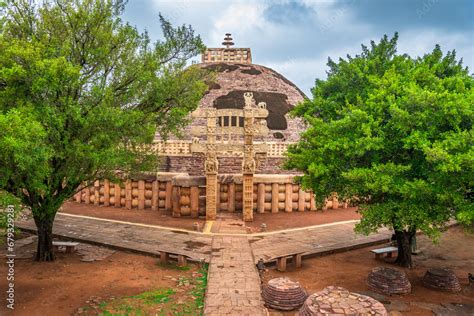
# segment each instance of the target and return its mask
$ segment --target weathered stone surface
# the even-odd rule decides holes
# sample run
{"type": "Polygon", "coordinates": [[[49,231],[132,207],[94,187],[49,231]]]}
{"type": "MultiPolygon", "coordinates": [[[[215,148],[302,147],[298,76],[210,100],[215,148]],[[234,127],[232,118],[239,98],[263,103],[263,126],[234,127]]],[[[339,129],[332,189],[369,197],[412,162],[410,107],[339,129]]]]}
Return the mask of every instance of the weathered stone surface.
{"type": "Polygon", "coordinates": [[[172,179],[172,184],[176,186],[186,187],[197,186],[205,186],[206,182],[206,180],[204,176],[193,176],[183,175],[179,175],[173,178],[172,179]]]}
{"type": "Polygon", "coordinates": [[[427,271],[423,279],[423,283],[426,287],[438,290],[453,292],[457,292],[461,291],[461,286],[459,281],[457,277],[451,269],[445,268],[432,268],[427,271]]]}
{"type": "Polygon", "coordinates": [[[285,277],[278,278],[272,279],[263,287],[262,296],[267,306],[279,310],[293,310],[301,307],[305,300],[307,296],[306,292],[299,283],[291,280],[285,277]]]}
{"type": "Polygon", "coordinates": [[[308,297],[299,312],[299,315],[304,316],[335,314],[344,315],[389,315],[383,304],[370,297],[356,293],[352,293],[342,287],[330,286],[321,291],[313,294],[308,297]]]}
{"type": "MultiPolygon", "coordinates": [[[[253,255],[248,241],[246,237],[238,236],[214,236],[212,242],[212,251],[209,269],[204,310],[204,315],[249,315],[262,316],[266,315],[266,310],[263,304],[261,297],[260,279],[256,268],[253,262],[253,255]]],[[[241,227],[242,232],[245,230],[241,227]]]]}
{"type": "Polygon", "coordinates": [[[367,282],[370,288],[375,291],[381,293],[390,295],[395,294],[405,294],[411,292],[411,284],[407,276],[404,272],[394,268],[382,267],[376,267],[369,273],[367,282]]]}

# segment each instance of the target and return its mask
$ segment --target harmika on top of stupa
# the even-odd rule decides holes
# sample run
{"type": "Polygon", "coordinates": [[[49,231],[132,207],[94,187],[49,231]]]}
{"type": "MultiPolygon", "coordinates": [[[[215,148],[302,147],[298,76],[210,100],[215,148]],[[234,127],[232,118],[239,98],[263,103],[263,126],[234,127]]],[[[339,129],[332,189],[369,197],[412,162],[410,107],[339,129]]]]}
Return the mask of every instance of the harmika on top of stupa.
{"type": "MultiPolygon", "coordinates": [[[[231,34],[227,33],[222,44],[223,48],[207,48],[202,57],[202,62],[198,66],[216,73],[216,79],[209,87],[199,104],[198,109],[208,108],[212,107],[218,109],[243,109],[244,103],[244,93],[251,92],[257,103],[265,102],[269,113],[266,121],[269,132],[267,136],[255,138],[255,142],[265,142],[268,146],[267,159],[263,162],[257,172],[267,174],[290,173],[280,167],[288,145],[299,140],[299,135],[305,128],[303,122],[298,118],[290,117],[289,112],[295,105],[306,98],[303,92],[294,84],[277,72],[270,68],[252,63],[251,48],[235,48],[231,34]]],[[[172,138],[165,143],[160,141],[159,135],[157,135],[157,142],[159,154],[165,158],[160,169],[167,172],[186,172],[192,175],[203,175],[203,160],[191,153],[190,148],[193,139],[192,128],[206,126],[206,120],[201,118],[193,118],[182,134],[183,138],[178,139],[172,138]]],[[[241,173],[241,157],[219,158],[219,172],[226,173],[241,173]]]]}
{"type": "Polygon", "coordinates": [[[233,40],[230,33],[226,33],[224,40],[221,44],[225,46],[225,48],[208,48],[202,55],[202,63],[217,62],[236,63],[240,63],[251,64],[252,62],[251,52],[250,48],[231,48],[234,44],[233,40]]]}

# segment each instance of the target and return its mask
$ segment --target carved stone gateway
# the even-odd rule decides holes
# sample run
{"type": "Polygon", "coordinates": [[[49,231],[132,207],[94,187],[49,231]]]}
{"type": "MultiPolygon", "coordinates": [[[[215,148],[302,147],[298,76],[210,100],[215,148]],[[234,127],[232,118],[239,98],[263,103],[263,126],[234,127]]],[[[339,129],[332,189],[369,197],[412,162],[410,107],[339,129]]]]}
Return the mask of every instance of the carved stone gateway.
{"type": "Polygon", "coordinates": [[[191,145],[191,152],[196,153],[204,153],[206,157],[205,161],[206,183],[206,219],[211,220],[216,219],[217,203],[217,187],[218,157],[243,157],[242,167],[243,179],[243,221],[253,221],[253,175],[256,170],[258,157],[266,156],[267,150],[266,144],[253,144],[254,136],[266,136],[268,132],[265,118],[269,115],[264,102],[256,103],[251,92],[246,92],[244,95],[245,105],[243,109],[221,109],[209,108],[196,110],[191,116],[207,119],[207,127],[198,126],[191,130],[192,135],[196,137],[191,145]],[[199,139],[206,135],[206,143],[201,143],[199,139]],[[239,126],[243,120],[243,126],[239,126]]]}

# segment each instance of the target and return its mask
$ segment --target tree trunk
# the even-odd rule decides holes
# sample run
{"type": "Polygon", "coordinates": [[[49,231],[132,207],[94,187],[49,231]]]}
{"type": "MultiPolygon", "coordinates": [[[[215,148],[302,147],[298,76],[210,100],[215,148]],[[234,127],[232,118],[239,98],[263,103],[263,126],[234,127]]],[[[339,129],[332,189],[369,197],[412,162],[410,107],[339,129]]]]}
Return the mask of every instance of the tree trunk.
{"type": "Polygon", "coordinates": [[[35,260],[38,261],[53,261],[54,257],[52,241],[52,229],[53,227],[54,215],[53,218],[39,218],[35,217],[35,223],[37,227],[38,240],[37,249],[35,260]]]}
{"type": "Polygon", "coordinates": [[[411,248],[413,237],[416,233],[409,231],[397,231],[396,229],[395,233],[397,241],[398,247],[398,255],[395,263],[403,267],[412,268],[413,266],[411,248]]]}

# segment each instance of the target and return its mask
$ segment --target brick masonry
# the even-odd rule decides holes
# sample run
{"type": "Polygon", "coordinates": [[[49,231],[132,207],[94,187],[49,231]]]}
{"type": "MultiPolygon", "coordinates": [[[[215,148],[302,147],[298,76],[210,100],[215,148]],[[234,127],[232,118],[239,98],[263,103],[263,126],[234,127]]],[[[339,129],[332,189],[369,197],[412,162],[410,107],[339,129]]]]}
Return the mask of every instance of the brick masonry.
{"type": "MultiPolygon", "coordinates": [[[[204,176],[204,156],[198,156],[189,157],[181,156],[169,156],[163,158],[160,168],[160,171],[167,172],[180,172],[187,173],[192,176],[204,176]]],[[[298,174],[298,172],[294,170],[283,170],[282,165],[285,158],[266,158],[262,160],[261,164],[257,169],[256,173],[263,174],[298,174]]],[[[238,157],[223,157],[219,158],[219,174],[238,174],[242,172],[242,158],[238,157]]]]}

